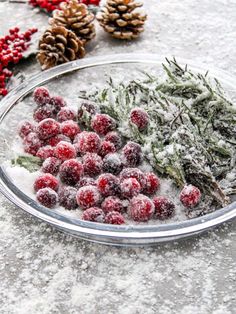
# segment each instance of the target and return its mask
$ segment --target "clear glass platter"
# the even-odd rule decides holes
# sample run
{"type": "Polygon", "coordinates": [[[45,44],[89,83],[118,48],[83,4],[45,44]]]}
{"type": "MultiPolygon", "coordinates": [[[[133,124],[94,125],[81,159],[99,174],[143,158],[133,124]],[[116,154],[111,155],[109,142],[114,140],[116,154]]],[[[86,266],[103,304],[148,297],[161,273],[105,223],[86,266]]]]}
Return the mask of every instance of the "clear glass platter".
{"type": "MultiPolygon", "coordinates": [[[[162,64],[166,59],[157,55],[149,54],[118,54],[109,56],[90,58],[79,60],[65,64],[39,74],[29,79],[15,89],[0,102],[0,165],[2,165],[5,161],[9,159],[10,153],[7,148],[13,142],[15,137],[18,123],[23,119],[29,118],[32,114],[34,108],[32,102],[30,101],[34,88],[41,85],[47,86],[50,91],[56,91],[56,94],[69,98],[72,102],[77,100],[79,91],[92,89],[95,86],[105,86],[108,75],[117,80],[129,80],[140,75],[141,71],[150,71],[157,74],[162,72],[162,64]],[[3,143],[7,142],[8,146],[3,143]]],[[[232,203],[228,206],[211,213],[198,218],[155,225],[150,224],[130,225],[117,226],[83,221],[79,219],[47,208],[42,206],[23,192],[20,187],[14,184],[12,179],[6,171],[4,167],[0,166],[0,191],[13,203],[20,208],[36,217],[41,219],[49,223],[62,231],[86,240],[103,243],[117,245],[147,245],[189,237],[203,232],[209,229],[232,219],[236,216],[236,202],[232,203]]],[[[204,73],[209,70],[209,76],[217,78],[231,98],[236,102],[236,93],[235,88],[236,82],[236,78],[222,71],[214,69],[207,69],[202,66],[194,64],[194,62],[177,58],[178,62],[183,65],[188,64],[193,71],[204,73]]]]}

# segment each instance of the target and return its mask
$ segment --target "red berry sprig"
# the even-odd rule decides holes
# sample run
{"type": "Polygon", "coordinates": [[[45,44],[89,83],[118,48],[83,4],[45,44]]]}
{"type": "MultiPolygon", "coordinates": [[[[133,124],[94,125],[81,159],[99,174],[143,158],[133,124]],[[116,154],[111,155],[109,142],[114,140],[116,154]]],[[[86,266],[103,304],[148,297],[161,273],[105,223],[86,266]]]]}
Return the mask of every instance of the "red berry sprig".
{"type": "Polygon", "coordinates": [[[13,73],[7,68],[10,66],[19,62],[23,57],[23,52],[27,50],[30,44],[31,36],[34,33],[38,30],[35,28],[30,29],[23,33],[20,33],[20,28],[16,27],[9,30],[9,34],[5,36],[0,38],[0,96],[5,96],[8,92],[6,86],[7,80],[11,77],[13,73]]]}

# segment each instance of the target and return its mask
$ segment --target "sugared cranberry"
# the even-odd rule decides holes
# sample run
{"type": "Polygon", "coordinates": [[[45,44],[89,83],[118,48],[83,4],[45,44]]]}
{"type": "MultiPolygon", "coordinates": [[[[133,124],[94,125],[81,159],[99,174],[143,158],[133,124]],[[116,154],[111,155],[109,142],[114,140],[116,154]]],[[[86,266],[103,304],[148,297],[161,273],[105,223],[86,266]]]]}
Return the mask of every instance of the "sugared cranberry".
{"type": "Polygon", "coordinates": [[[18,129],[18,133],[22,139],[23,138],[27,136],[27,135],[35,130],[35,127],[31,122],[27,121],[23,121],[19,124],[18,129]]]}
{"type": "Polygon", "coordinates": [[[145,195],[146,194],[152,195],[153,194],[159,189],[160,185],[160,181],[158,177],[153,173],[145,173],[146,185],[144,191],[145,195]]]}
{"type": "Polygon", "coordinates": [[[175,206],[172,201],[171,201],[167,198],[163,196],[153,197],[153,201],[155,208],[155,212],[154,217],[158,219],[167,219],[173,216],[175,210],[175,206]]]}
{"type": "Polygon", "coordinates": [[[139,130],[142,131],[147,127],[149,121],[149,117],[146,111],[140,108],[135,108],[131,111],[130,116],[130,121],[135,125],[136,125],[139,130]]]}
{"type": "Polygon", "coordinates": [[[114,144],[108,141],[104,141],[101,143],[101,147],[99,153],[100,156],[105,157],[107,154],[111,153],[115,153],[116,152],[116,148],[115,148],[114,144]]]}
{"type": "Polygon", "coordinates": [[[192,185],[186,185],[182,190],[180,194],[180,200],[184,206],[188,208],[192,208],[194,207],[200,202],[201,194],[200,190],[196,187],[192,185]]]}
{"type": "Polygon", "coordinates": [[[101,135],[105,135],[109,132],[115,129],[116,125],[116,124],[115,120],[110,117],[109,115],[105,114],[97,114],[92,118],[91,125],[92,129],[96,132],[101,135]]]}
{"type": "Polygon", "coordinates": [[[95,153],[88,153],[84,155],[82,159],[85,174],[92,176],[96,176],[102,172],[103,164],[102,158],[98,155],[95,153]]]}
{"type": "Polygon", "coordinates": [[[81,178],[79,182],[76,185],[77,188],[80,188],[81,187],[90,185],[97,186],[95,179],[94,179],[90,177],[85,177],[81,178]]]}
{"type": "Polygon", "coordinates": [[[103,160],[103,168],[104,172],[108,172],[116,175],[120,173],[123,168],[123,164],[121,160],[120,155],[116,153],[112,153],[107,155],[106,155],[103,160]]]}
{"type": "Polygon", "coordinates": [[[82,121],[85,119],[86,121],[89,115],[89,117],[95,115],[96,112],[97,114],[98,109],[96,105],[93,103],[87,102],[85,102],[81,104],[79,109],[78,112],[78,116],[79,120],[83,120],[82,121]]]}
{"type": "Polygon", "coordinates": [[[36,122],[39,122],[45,119],[49,118],[53,118],[54,114],[53,113],[53,107],[52,109],[51,105],[47,104],[46,105],[42,107],[38,107],[35,111],[34,110],[33,117],[36,122]]]}
{"type": "Polygon", "coordinates": [[[84,186],[79,189],[76,196],[78,205],[84,209],[96,206],[100,203],[101,199],[101,196],[96,186],[84,186]]]}
{"type": "Polygon", "coordinates": [[[134,197],[131,201],[129,207],[129,211],[131,218],[135,221],[141,222],[148,221],[152,216],[154,212],[155,208],[153,202],[146,196],[140,194],[140,195],[134,197]]]}
{"type": "Polygon", "coordinates": [[[125,165],[129,167],[135,167],[139,165],[141,163],[142,159],[142,150],[140,145],[134,142],[129,142],[123,147],[122,151],[122,155],[124,162],[125,165]]]}
{"type": "Polygon", "coordinates": [[[125,168],[120,174],[120,178],[121,182],[126,179],[131,178],[135,178],[139,183],[142,189],[144,189],[146,185],[146,179],[144,174],[140,169],[136,168],[125,168]]]}
{"type": "Polygon", "coordinates": [[[55,157],[47,157],[49,158],[45,159],[42,165],[42,169],[41,167],[42,172],[47,173],[49,173],[53,175],[57,175],[59,171],[59,168],[61,164],[61,160],[60,160],[55,157]]]}
{"type": "Polygon", "coordinates": [[[60,132],[60,124],[56,121],[53,119],[49,118],[40,122],[37,127],[37,133],[40,139],[45,140],[51,137],[58,135],[60,132]]]}
{"type": "Polygon", "coordinates": [[[43,144],[41,140],[39,139],[37,134],[33,132],[31,132],[25,137],[23,143],[25,152],[29,153],[30,154],[35,156],[37,152],[42,145],[43,144]]]}
{"type": "Polygon", "coordinates": [[[121,137],[117,132],[113,131],[108,133],[107,133],[105,137],[105,141],[107,141],[113,143],[117,151],[118,150],[122,147],[122,141],[121,137]]]}
{"type": "Polygon", "coordinates": [[[74,146],[70,143],[62,141],[58,143],[55,148],[55,156],[60,159],[64,161],[64,160],[73,159],[75,158],[77,154],[76,155],[76,150],[74,146]]]}
{"type": "Polygon", "coordinates": [[[106,214],[113,211],[122,212],[124,208],[123,202],[117,197],[113,196],[109,196],[111,197],[107,197],[103,202],[101,206],[103,210],[106,214]]]}
{"type": "Polygon", "coordinates": [[[46,145],[48,146],[44,146],[40,148],[39,149],[37,152],[36,156],[44,160],[48,158],[49,157],[53,157],[54,155],[54,148],[52,146],[46,145]]]}
{"type": "Polygon", "coordinates": [[[39,106],[47,104],[50,102],[50,95],[48,89],[44,87],[39,87],[35,89],[33,94],[34,100],[39,106]]]}
{"type": "Polygon", "coordinates": [[[106,197],[108,196],[112,196],[116,195],[120,193],[119,179],[113,175],[109,173],[105,173],[105,174],[100,175],[97,181],[97,185],[98,189],[102,195],[106,197]]]}
{"type": "Polygon", "coordinates": [[[128,178],[123,180],[120,185],[121,189],[121,195],[126,198],[131,198],[138,195],[141,191],[141,187],[139,182],[134,178],[128,178]]]}
{"type": "Polygon", "coordinates": [[[70,138],[62,134],[59,134],[46,140],[46,143],[51,146],[54,147],[60,142],[62,141],[66,142],[71,143],[71,142],[70,138]]]}
{"type": "Polygon", "coordinates": [[[59,176],[62,182],[69,185],[75,185],[81,178],[84,172],[83,166],[82,163],[75,159],[69,159],[71,160],[66,160],[60,167],[59,172],[59,176]]]}
{"type": "Polygon", "coordinates": [[[66,136],[73,140],[76,135],[81,132],[79,127],[77,123],[71,120],[67,120],[69,121],[64,121],[61,125],[61,133],[66,136]]]}
{"type": "Polygon", "coordinates": [[[74,144],[77,146],[79,152],[82,153],[88,153],[86,152],[94,153],[98,153],[100,149],[101,145],[101,140],[97,134],[93,132],[88,132],[84,131],[77,136],[77,143],[74,144]]]}
{"type": "Polygon", "coordinates": [[[66,106],[66,101],[60,96],[54,96],[50,98],[50,103],[54,108],[54,113],[58,113],[61,109],[62,108],[66,106]]]}
{"type": "Polygon", "coordinates": [[[63,108],[59,111],[57,115],[57,119],[59,122],[63,122],[69,120],[74,120],[75,122],[76,118],[76,114],[74,110],[67,107],[65,107],[63,108]]]}
{"type": "Polygon", "coordinates": [[[103,223],[104,221],[105,216],[103,210],[97,207],[92,207],[87,209],[83,212],[82,218],[83,220],[88,221],[100,223],[103,223]]]}
{"type": "Polygon", "coordinates": [[[38,190],[36,194],[36,198],[40,204],[41,204],[46,207],[51,208],[55,207],[57,203],[58,199],[58,195],[57,194],[53,189],[49,188],[43,188],[39,190],[38,190]]]}
{"type": "Polygon", "coordinates": [[[41,189],[46,188],[51,188],[53,190],[57,191],[59,184],[59,183],[56,177],[49,173],[46,173],[41,175],[35,180],[34,185],[34,189],[36,192],[41,189]]]}
{"type": "Polygon", "coordinates": [[[69,210],[72,210],[77,208],[78,206],[76,198],[77,193],[77,189],[73,187],[67,186],[65,186],[60,189],[58,194],[59,198],[59,204],[65,208],[69,210]]]}
{"type": "Polygon", "coordinates": [[[125,223],[125,220],[122,214],[118,213],[120,212],[112,211],[114,212],[109,212],[105,217],[104,223],[109,224],[120,225],[125,223]]]}

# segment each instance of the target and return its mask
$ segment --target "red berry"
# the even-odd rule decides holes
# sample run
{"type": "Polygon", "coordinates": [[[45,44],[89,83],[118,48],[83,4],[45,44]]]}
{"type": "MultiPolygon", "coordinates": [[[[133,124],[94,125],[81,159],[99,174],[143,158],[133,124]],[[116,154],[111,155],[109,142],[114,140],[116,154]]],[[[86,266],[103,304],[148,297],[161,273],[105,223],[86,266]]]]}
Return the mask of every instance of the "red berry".
{"type": "Polygon", "coordinates": [[[131,178],[135,178],[139,183],[142,189],[144,189],[146,185],[146,179],[144,174],[140,169],[136,168],[125,168],[120,174],[120,178],[121,182],[126,179],[131,178]]]}
{"type": "Polygon", "coordinates": [[[101,135],[105,135],[109,132],[115,129],[116,125],[116,124],[115,120],[110,117],[109,115],[105,114],[96,114],[92,119],[91,124],[91,128],[96,132],[101,135]]]}
{"type": "Polygon", "coordinates": [[[116,175],[120,173],[123,168],[123,164],[121,160],[120,155],[116,153],[112,153],[105,156],[103,160],[103,168],[104,172],[108,172],[116,175]]]}
{"type": "Polygon", "coordinates": [[[58,113],[61,109],[62,108],[66,106],[66,101],[60,96],[54,96],[50,98],[50,103],[54,108],[54,113],[58,113]]]}
{"type": "Polygon", "coordinates": [[[35,130],[35,127],[31,122],[27,121],[23,121],[19,124],[18,129],[18,133],[22,139],[23,138],[27,136],[27,135],[35,130]]]}
{"type": "Polygon", "coordinates": [[[41,140],[39,139],[37,134],[33,132],[31,132],[25,137],[23,143],[25,152],[29,153],[30,154],[35,156],[37,152],[42,145],[43,144],[41,140]]]}
{"type": "Polygon", "coordinates": [[[3,88],[4,89],[0,89],[0,95],[5,96],[9,93],[8,92],[7,89],[3,88]]]}
{"type": "Polygon", "coordinates": [[[46,146],[44,146],[40,148],[39,149],[36,155],[38,157],[45,160],[46,159],[49,157],[53,157],[54,155],[54,148],[48,145],[46,146]]]}
{"type": "Polygon", "coordinates": [[[130,119],[133,124],[136,125],[139,130],[142,131],[147,127],[149,121],[149,117],[146,111],[140,108],[135,108],[131,111],[130,115],[130,119]]]}
{"type": "Polygon", "coordinates": [[[100,175],[97,181],[97,185],[98,189],[103,196],[111,196],[116,195],[120,193],[120,189],[119,182],[118,178],[113,175],[109,173],[105,173],[105,174],[100,175]]]}
{"type": "Polygon", "coordinates": [[[58,196],[56,192],[50,188],[42,188],[36,193],[36,197],[39,203],[44,206],[50,208],[52,208],[56,206],[58,200],[58,196]]]}
{"type": "Polygon", "coordinates": [[[175,210],[175,206],[170,200],[163,196],[153,197],[153,201],[155,208],[155,218],[160,219],[167,219],[173,216],[175,210]]]}
{"type": "Polygon", "coordinates": [[[131,217],[134,221],[145,222],[143,221],[148,221],[152,216],[154,212],[155,208],[153,203],[149,198],[145,196],[140,194],[140,195],[134,197],[131,201],[129,207],[129,212],[131,217]]]}
{"type": "Polygon", "coordinates": [[[138,195],[141,191],[141,187],[138,181],[134,178],[129,178],[122,181],[120,187],[121,185],[121,195],[126,198],[131,198],[138,195]]]}
{"type": "Polygon", "coordinates": [[[61,160],[60,160],[55,157],[48,157],[43,163],[41,168],[42,172],[47,173],[49,173],[53,175],[57,175],[59,171],[59,168],[61,164],[61,160]]]}
{"type": "Polygon", "coordinates": [[[39,138],[45,140],[51,137],[58,135],[60,132],[60,124],[56,121],[53,119],[49,118],[40,122],[37,127],[37,131],[39,138]]]}
{"type": "Polygon", "coordinates": [[[101,144],[101,149],[100,147],[99,155],[103,157],[110,153],[112,153],[116,152],[116,148],[115,148],[114,144],[108,141],[103,141],[101,144]]]}
{"type": "Polygon", "coordinates": [[[96,182],[93,178],[89,177],[83,177],[76,185],[77,188],[80,188],[81,187],[90,185],[97,186],[96,182]]]}
{"type": "Polygon", "coordinates": [[[33,93],[34,100],[39,106],[44,105],[50,103],[50,95],[48,89],[44,87],[39,87],[34,90],[34,95],[33,93]]]}
{"type": "Polygon", "coordinates": [[[65,107],[63,108],[59,111],[57,115],[57,119],[59,122],[63,122],[69,120],[76,120],[76,115],[75,111],[69,108],[65,107]]]}
{"type": "Polygon", "coordinates": [[[83,120],[83,118],[87,118],[89,115],[89,117],[96,114],[94,113],[97,113],[98,109],[95,104],[87,102],[85,104],[85,102],[81,104],[79,109],[78,112],[78,119],[81,120],[79,119],[83,120]]]}
{"type": "Polygon", "coordinates": [[[125,223],[125,220],[122,214],[118,213],[120,212],[112,211],[114,212],[110,212],[106,215],[104,223],[105,222],[107,224],[111,224],[120,225],[125,223]]]}
{"type": "Polygon", "coordinates": [[[71,120],[67,120],[69,121],[64,121],[61,125],[61,133],[66,136],[73,140],[76,135],[81,132],[79,127],[77,123],[71,120]]]}
{"type": "Polygon", "coordinates": [[[96,186],[85,186],[83,187],[82,187],[78,190],[76,198],[77,198],[77,202],[79,206],[85,209],[88,208],[95,206],[96,206],[100,203],[101,199],[101,196],[96,186]]]}
{"type": "Polygon", "coordinates": [[[57,191],[59,184],[59,183],[56,177],[55,177],[49,173],[48,173],[40,175],[35,181],[34,184],[34,189],[36,192],[41,189],[46,188],[51,188],[53,190],[57,191]]]}
{"type": "Polygon", "coordinates": [[[124,208],[123,202],[117,197],[113,196],[109,196],[111,197],[107,197],[103,202],[101,206],[103,210],[106,214],[113,211],[122,212],[124,208]]]}
{"type": "Polygon", "coordinates": [[[75,159],[71,159],[63,162],[64,163],[60,166],[59,173],[60,180],[64,183],[70,185],[75,185],[80,180],[82,176],[84,171],[82,163],[75,159]]]}
{"type": "Polygon", "coordinates": [[[182,190],[180,194],[180,200],[184,206],[188,208],[192,208],[196,206],[199,202],[201,197],[201,194],[200,190],[196,187],[192,185],[186,185],[182,190]]]}
{"type": "Polygon", "coordinates": [[[99,223],[103,223],[104,221],[105,216],[102,210],[103,209],[101,209],[97,207],[92,207],[88,209],[87,209],[83,212],[82,219],[86,221],[96,222],[99,223]]]}
{"type": "Polygon", "coordinates": [[[84,155],[82,159],[85,174],[92,176],[96,176],[102,172],[103,162],[101,157],[95,153],[88,153],[84,155]]]}
{"type": "Polygon", "coordinates": [[[129,142],[123,147],[122,152],[122,154],[124,162],[125,165],[129,167],[135,167],[139,165],[141,163],[142,159],[142,150],[140,145],[134,142],[129,142]]]}
{"type": "Polygon", "coordinates": [[[146,181],[146,185],[144,191],[145,194],[153,194],[159,189],[160,185],[160,181],[157,176],[153,173],[146,173],[145,176],[146,181]]]}
{"type": "Polygon", "coordinates": [[[46,143],[51,146],[54,147],[60,142],[62,141],[66,142],[71,143],[71,142],[70,138],[62,134],[59,134],[54,137],[52,137],[46,140],[46,143]]]}
{"type": "Polygon", "coordinates": [[[107,133],[105,137],[105,141],[107,141],[113,143],[116,149],[117,150],[121,148],[122,146],[122,141],[121,137],[117,132],[113,131],[108,133],[107,133]]]}
{"type": "Polygon", "coordinates": [[[100,149],[101,145],[101,140],[97,134],[93,132],[89,132],[83,131],[85,132],[80,133],[77,138],[77,143],[75,144],[78,149],[79,152],[82,153],[88,153],[86,152],[94,153],[98,153],[100,149]]]}
{"type": "Polygon", "coordinates": [[[62,141],[58,143],[55,148],[55,156],[63,161],[66,160],[70,159],[74,159],[75,158],[77,154],[76,155],[76,150],[74,146],[70,143],[63,141],[62,141]]]}
{"type": "Polygon", "coordinates": [[[65,186],[60,189],[58,194],[59,198],[59,204],[65,208],[69,210],[72,210],[77,208],[78,206],[76,197],[77,193],[77,189],[73,187],[67,186],[65,186]]]}
{"type": "Polygon", "coordinates": [[[51,105],[47,104],[45,106],[37,108],[34,112],[33,117],[35,121],[39,122],[45,119],[49,118],[53,118],[54,116],[53,111],[53,107],[52,109],[51,105]]]}

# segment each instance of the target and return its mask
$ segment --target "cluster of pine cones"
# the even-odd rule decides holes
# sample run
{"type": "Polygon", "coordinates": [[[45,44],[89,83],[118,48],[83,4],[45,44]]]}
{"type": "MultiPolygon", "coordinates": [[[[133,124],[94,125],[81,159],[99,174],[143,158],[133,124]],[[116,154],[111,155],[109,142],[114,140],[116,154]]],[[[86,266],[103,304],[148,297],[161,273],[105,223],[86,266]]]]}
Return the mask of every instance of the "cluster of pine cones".
{"type": "MultiPolygon", "coordinates": [[[[37,58],[41,65],[43,70],[47,69],[66,62],[75,60],[84,57],[85,53],[85,44],[96,36],[94,21],[95,17],[94,14],[89,11],[87,6],[78,0],[70,0],[67,2],[61,3],[60,10],[54,10],[52,16],[49,20],[50,27],[45,31],[39,42],[39,50],[37,56],[37,58]]],[[[142,7],[143,4],[134,0],[107,0],[106,4],[97,15],[97,20],[106,32],[110,33],[114,38],[131,40],[138,37],[140,33],[144,31],[144,24],[147,17],[146,14],[136,11],[136,8],[142,7]]]]}

